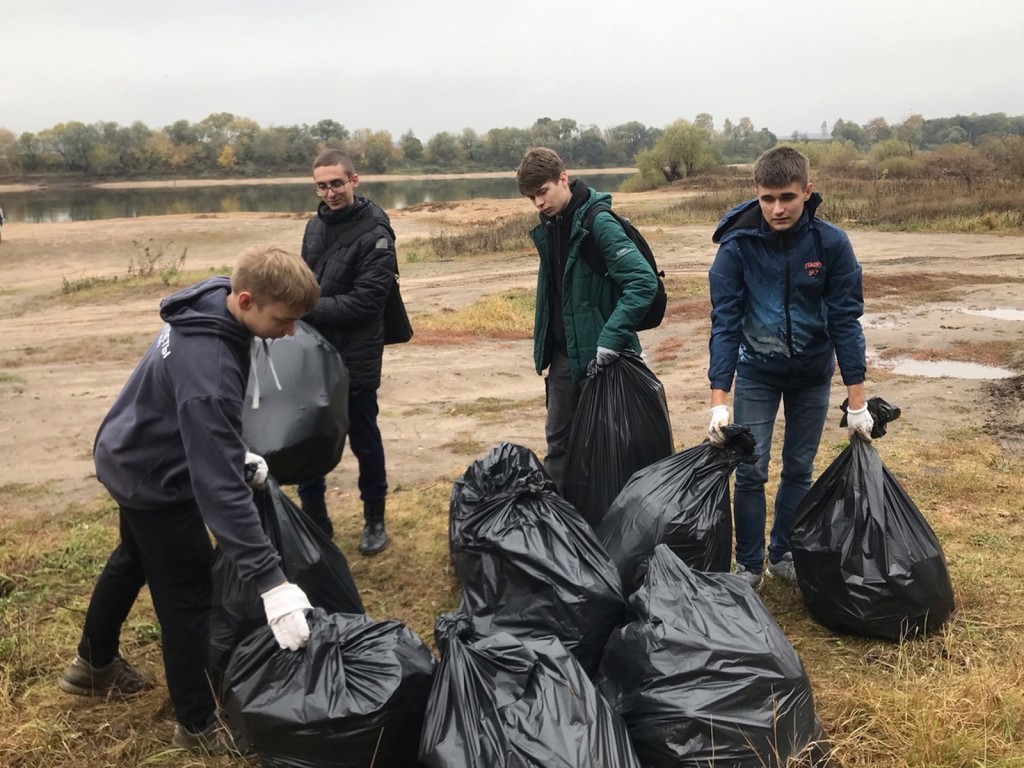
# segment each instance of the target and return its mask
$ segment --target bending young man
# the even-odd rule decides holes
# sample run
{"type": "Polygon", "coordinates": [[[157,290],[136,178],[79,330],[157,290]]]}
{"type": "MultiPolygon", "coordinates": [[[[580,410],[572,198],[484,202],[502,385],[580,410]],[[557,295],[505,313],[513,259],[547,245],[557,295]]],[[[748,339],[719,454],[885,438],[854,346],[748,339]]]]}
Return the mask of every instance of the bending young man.
{"type": "Polygon", "coordinates": [[[207,675],[213,552],[207,528],[243,578],[254,581],[262,597],[268,621],[280,646],[294,651],[304,646],[310,633],[305,613],[311,606],[301,589],[285,580],[278,555],[263,530],[245,475],[247,464],[257,465],[253,485],[266,482],[266,463],[246,450],[242,436],[242,414],[253,337],[277,338],[294,333],[295,322],[314,305],[320,292],[312,274],[297,255],[276,247],[253,247],[241,252],[230,278],[211,277],[162,300],[159,312],[165,324],[123,388],[99,428],[93,449],[97,476],[119,506],[120,541],[95,584],[76,658],[57,684],[64,692],[101,697],[129,697],[152,685],[119,655],[120,630],[142,586],[148,583],[161,631],[166,679],[177,722],[173,744],[199,753],[222,753],[231,749],[215,721],[216,704],[207,675]]]}

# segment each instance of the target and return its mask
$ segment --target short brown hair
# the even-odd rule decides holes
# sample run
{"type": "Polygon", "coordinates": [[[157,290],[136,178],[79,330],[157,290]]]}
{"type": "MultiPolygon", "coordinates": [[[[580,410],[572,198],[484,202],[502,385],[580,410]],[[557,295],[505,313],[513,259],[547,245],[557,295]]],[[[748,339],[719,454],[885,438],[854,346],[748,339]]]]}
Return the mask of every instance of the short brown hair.
{"type": "Polygon", "coordinates": [[[753,173],[755,185],[768,188],[779,188],[786,187],[795,182],[799,182],[802,187],[806,187],[809,182],[810,174],[810,165],[807,157],[792,147],[784,146],[778,146],[764,152],[755,162],[753,173]]]}
{"type": "Polygon", "coordinates": [[[338,165],[343,167],[346,174],[350,177],[355,175],[354,165],[352,159],[346,154],[340,150],[332,148],[327,148],[317,155],[313,162],[313,170],[319,167],[332,166],[338,165]]]}
{"type": "Polygon", "coordinates": [[[516,171],[516,180],[520,194],[527,195],[535,193],[540,187],[549,182],[557,182],[566,169],[562,160],[556,152],[548,148],[541,147],[530,149],[524,154],[516,171]]]}
{"type": "Polygon", "coordinates": [[[299,255],[280,246],[272,245],[256,245],[244,249],[237,258],[231,277],[232,293],[237,294],[243,291],[251,292],[254,302],[262,306],[273,303],[282,303],[305,314],[312,310],[320,296],[320,289],[314,274],[299,255]]]}

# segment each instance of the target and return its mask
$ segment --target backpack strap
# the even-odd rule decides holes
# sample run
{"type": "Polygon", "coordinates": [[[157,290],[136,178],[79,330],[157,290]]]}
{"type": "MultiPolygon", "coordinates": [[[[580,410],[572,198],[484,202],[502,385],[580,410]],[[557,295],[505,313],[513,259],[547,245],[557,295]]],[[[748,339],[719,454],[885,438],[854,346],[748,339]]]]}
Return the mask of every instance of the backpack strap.
{"type": "Polygon", "coordinates": [[[584,217],[583,224],[589,235],[581,250],[581,256],[586,264],[595,272],[602,277],[608,277],[608,272],[606,263],[594,236],[593,227],[597,215],[602,212],[609,212],[618,222],[618,218],[608,205],[602,203],[591,206],[584,217]]]}
{"type": "MultiPolygon", "coordinates": [[[[350,227],[342,228],[336,227],[332,233],[329,229],[328,236],[329,238],[325,248],[313,266],[313,272],[319,276],[319,271],[329,255],[341,248],[346,248],[350,246],[362,237],[377,228],[378,225],[385,226],[394,241],[394,232],[390,227],[372,216],[368,216],[355,220],[350,227]]],[[[381,247],[378,240],[377,247],[381,247]]]]}

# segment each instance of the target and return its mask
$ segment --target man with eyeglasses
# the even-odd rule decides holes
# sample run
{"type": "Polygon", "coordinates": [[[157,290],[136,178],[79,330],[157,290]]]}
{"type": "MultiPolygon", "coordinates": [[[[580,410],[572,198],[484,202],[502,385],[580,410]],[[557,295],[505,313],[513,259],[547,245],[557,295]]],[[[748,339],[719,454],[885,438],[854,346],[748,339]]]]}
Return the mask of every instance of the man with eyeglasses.
{"type": "MultiPolygon", "coordinates": [[[[387,486],[383,441],[377,422],[378,410],[377,391],[380,385],[384,342],[383,313],[389,293],[396,282],[397,264],[394,235],[388,215],[369,199],[356,195],[359,179],[351,159],[338,149],[325,149],[313,162],[314,189],[320,200],[317,213],[307,224],[301,250],[302,256],[313,271],[321,288],[320,298],[312,312],[305,317],[340,353],[350,375],[348,443],[359,464],[358,482],[365,522],[359,547],[361,554],[371,556],[386,548],[387,540],[384,517],[387,486]]],[[[333,537],[333,526],[326,509],[324,477],[298,486],[303,511],[329,535],[333,537]]]]}

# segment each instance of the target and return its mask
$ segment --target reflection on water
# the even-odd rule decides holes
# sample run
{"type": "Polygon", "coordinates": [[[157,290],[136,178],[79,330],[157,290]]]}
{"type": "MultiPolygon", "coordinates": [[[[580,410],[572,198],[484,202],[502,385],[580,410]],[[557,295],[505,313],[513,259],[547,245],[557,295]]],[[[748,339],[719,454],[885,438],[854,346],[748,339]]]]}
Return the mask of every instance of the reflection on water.
{"type": "MultiPolygon", "coordinates": [[[[108,189],[72,189],[59,187],[38,191],[7,194],[1,202],[7,220],[33,223],[75,221],[173,214],[227,213],[240,212],[272,212],[293,213],[314,211],[318,202],[310,184],[300,184],[112,190],[108,189]]],[[[361,183],[357,191],[386,209],[396,209],[427,202],[444,202],[482,198],[510,199],[520,196],[511,173],[508,178],[405,180],[361,183]]],[[[615,192],[627,176],[622,174],[596,174],[585,177],[588,185],[603,191],[615,192]]]]}
{"type": "Polygon", "coordinates": [[[950,378],[975,380],[1012,378],[1018,374],[1010,370],[994,366],[989,366],[976,363],[944,360],[940,361],[922,361],[905,358],[884,361],[879,364],[897,375],[917,376],[935,378],[950,378]]]}
{"type": "Polygon", "coordinates": [[[981,310],[965,309],[961,311],[967,314],[1002,320],[1024,321],[1024,310],[1009,308],[997,308],[981,310]]]}

